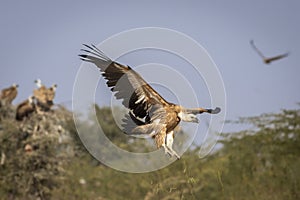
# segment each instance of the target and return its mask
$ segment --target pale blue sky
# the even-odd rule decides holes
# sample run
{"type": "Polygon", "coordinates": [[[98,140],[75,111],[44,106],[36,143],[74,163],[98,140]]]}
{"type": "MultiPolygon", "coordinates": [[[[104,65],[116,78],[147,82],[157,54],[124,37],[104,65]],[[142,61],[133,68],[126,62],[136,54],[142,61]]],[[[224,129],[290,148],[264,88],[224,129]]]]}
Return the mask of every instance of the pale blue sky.
{"type": "MultiPolygon", "coordinates": [[[[0,39],[1,43],[0,64],[0,88],[6,87],[15,82],[20,85],[18,98],[13,102],[16,104],[29,96],[34,88],[33,80],[40,78],[47,85],[58,83],[56,102],[70,101],[72,97],[72,89],[76,74],[81,62],[78,57],[82,43],[98,43],[115,34],[132,28],[149,27],[159,27],[173,29],[188,35],[202,45],[208,52],[218,67],[224,80],[227,97],[227,119],[235,119],[240,116],[251,116],[266,112],[276,112],[283,108],[296,108],[300,98],[299,88],[300,84],[300,67],[298,63],[300,52],[299,47],[300,28],[299,24],[300,14],[300,2],[295,0],[280,1],[276,0],[265,0],[237,1],[101,1],[43,1],[0,1],[0,39]],[[292,55],[269,65],[265,65],[249,45],[249,39],[254,39],[257,45],[266,55],[271,56],[289,51],[292,55]]],[[[139,53],[128,57],[123,60],[133,67],[136,63],[143,64],[143,58],[138,57],[139,53]]],[[[167,63],[172,67],[172,59],[167,63]]]]}

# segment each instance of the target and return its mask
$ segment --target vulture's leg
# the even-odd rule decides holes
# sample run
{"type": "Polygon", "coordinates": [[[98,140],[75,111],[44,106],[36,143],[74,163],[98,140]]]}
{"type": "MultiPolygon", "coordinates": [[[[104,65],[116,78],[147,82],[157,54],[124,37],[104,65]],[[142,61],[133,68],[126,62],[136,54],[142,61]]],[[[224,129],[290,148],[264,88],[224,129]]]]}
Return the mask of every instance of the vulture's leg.
{"type": "Polygon", "coordinates": [[[165,139],[166,143],[166,146],[169,151],[174,156],[178,159],[180,159],[180,156],[173,150],[172,145],[173,147],[174,136],[174,132],[173,131],[169,132],[166,136],[166,141],[165,139]]]}

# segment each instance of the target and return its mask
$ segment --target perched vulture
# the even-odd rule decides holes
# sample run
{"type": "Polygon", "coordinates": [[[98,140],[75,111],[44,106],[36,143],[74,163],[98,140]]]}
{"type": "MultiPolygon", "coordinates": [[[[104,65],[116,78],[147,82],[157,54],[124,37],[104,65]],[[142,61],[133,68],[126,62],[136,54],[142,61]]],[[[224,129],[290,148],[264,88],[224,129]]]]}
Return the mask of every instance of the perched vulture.
{"type": "Polygon", "coordinates": [[[53,105],[54,104],[53,101],[55,97],[57,86],[57,84],[53,84],[49,89],[48,87],[48,104],[51,105],[49,104],[53,105]]]}
{"type": "Polygon", "coordinates": [[[16,111],[16,120],[21,121],[26,117],[27,117],[32,113],[35,111],[35,105],[34,101],[35,97],[34,96],[30,96],[29,98],[18,105],[16,111]]]}
{"type": "Polygon", "coordinates": [[[132,68],[113,61],[97,48],[93,45],[89,46],[85,44],[86,49],[82,49],[83,52],[88,53],[79,55],[82,60],[88,62],[95,64],[99,69],[104,78],[107,80],[107,86],[111,88],[112,91],[117,99],[123,99],[122,104],[129,109],[129,117],[125,119],[124,130],[125,134],[146,135],[154,138],[158,148],[163,147],[166,153],[179,159],[180,157],[173,149],[174,130],[181,120],[182,121],[198,123],[197,114],[205,113],[216,114],[220,112],[220,108],[211,109],[199,108],[188,109],[183,107],[184,106],[174,104],[167,101],[158,93],[136,72],[132,68]],[[132,120],[136,127],[131,130],[126,129],[127,124],[125,123],[129,120],[132,120]]]}
{"type": "Polygon", "coordinates": [[[38,112],[45,111],[49,111],[53,105],[53,101],[54,99],[57,86],[56,84],[55,84],[49,88],[48,88],[42,84],[40,79],[37,79],[35,82],[38,88],[33,91],[33,94],[36,99],[37,103],[37,110],[38,112]]]}
{"type": "Polygon", "coordinates": [[[1,91],[0,98],[1,103],[0,101],[0,103],[6,105],[10,105],[12,102],[16,97],[18,93],[18,89],[17,91],[18,85],[16,84],[14,84],[10,87],[6,88],[1,91]]]}
{"type": "Polygon", "coordinates": [[[42,84],[42,83],[40,79],[37,79],[33,82],[36,84],[37,88],[45,87],[44,88],[46,87],[42,84]]]}

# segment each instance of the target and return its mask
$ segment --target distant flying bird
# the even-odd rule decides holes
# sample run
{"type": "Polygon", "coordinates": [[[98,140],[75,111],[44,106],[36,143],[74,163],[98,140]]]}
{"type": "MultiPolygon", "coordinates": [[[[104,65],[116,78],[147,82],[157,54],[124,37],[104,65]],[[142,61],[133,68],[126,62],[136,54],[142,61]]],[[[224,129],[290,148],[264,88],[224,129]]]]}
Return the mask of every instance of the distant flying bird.
{"type": "Polygon", "coordinates": [[[5,105],[10,105],[12,102],[16,97],[18,93],[18,92],[17,88],[19,87],[18,84],[14,84],[10,87],[6,88],[1,91],[0,98],[1,103],[5,105]]]}
{"type": "Polygon", "coordinates": [[[26,117],[30,117],[28,116],[35,111],[35,101],[34,103],[35,98],[34,96],[30,96],[29,98],[18,105],[16,111],[16,120],[21,121],[26,117]]]}
{"type": "Polygon", "coordinates": [[[43,111],[49,111],[54,104],[53,101],[55,96],[57,85],[58,84],[54,84],[49,88],[48,88],[44,85],[42,83],[40,79],[36,79],[35,82],[38,88],[33,91],[33,94],[37,102],[37,112],[40,113],[43,111]]]}
{"type": "Polygon", "coordinates": [[[260,56],[263,60],[264,63],[268,64],[272,62],[273,61],[281,59],[288,56],[290,54],[288,53],[287,53],[279,55],[272,57],[265,57],[262,53],[255,45],[253,40],[250,40],[250,43],[253,48],[260,56]]]}
{"type": "Polygon", "coordinates": [[[196,115],[206,112],[212,114],[216,114],[220,112],[220,108],[211,109],[199,108],[187,109],[179,105],[168,102],[158,93],[136,72],[132,68],[113,61],[97,48],[93,45],[90,46],[84,45],[87,49],[82,49],[86,54],[79,55],[83,61],[94,63],[99,68],[107,82],[107,86],[111,88],[112,91],[117,99],[122,99],[122,104],[129,109],[129,117],[124,121],[132,120],[136,127],[130,131],[126,131],[126,124],[124,124],[124,131],[126,134],[141,135],[146,135],[154,138],[158,149],[159,148],[163,147],[166,153],[179,159],[179,155],[172,148],[174,136],[174,129],[176,128],[180,121],[192,122],[197,123],[199,122],[196,115]]]}

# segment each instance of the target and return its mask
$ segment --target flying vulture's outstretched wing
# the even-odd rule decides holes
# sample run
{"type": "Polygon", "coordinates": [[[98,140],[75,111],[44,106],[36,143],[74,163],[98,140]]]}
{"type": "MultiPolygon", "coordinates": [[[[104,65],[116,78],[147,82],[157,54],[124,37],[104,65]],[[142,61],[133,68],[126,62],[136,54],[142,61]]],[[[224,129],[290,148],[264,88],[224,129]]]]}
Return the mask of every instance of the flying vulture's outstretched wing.
{"type": "Polygon", "coordinates": [[[269,63],[273,61],[281,59],[288,56],[289,54],[290,53],[286,53],[284,54],[283,54],[276,56],[268,58],[267,57],[264,61],[265,63],[269,63]]]}
{"type": "Polygon", "coordinates": [[[260,55],[262,59],[265,59],[266,58],[262,53],[255,45],[253,40],[250,40],[250,43],[254,50],[260,55]]]}
{"type": "Polygon", "coordinates": [[[93,45],[89,46],[87,45],[83,45],[88,49],[83,49],[81,50],[89,54],[83,54],[79,55],[82,60],[93,63],[99,68],[107,82],[108,87],[110,87],[117,99],[123,99],[122,104],[131,110],[134,116],[142,119],[146,117],[155,104],[157,106],[154,108],[164,107],[170,104],[164,99],[136,72],[128,66],[125,66],[113,61],[109,58],[101,51],[93,45]]]}

